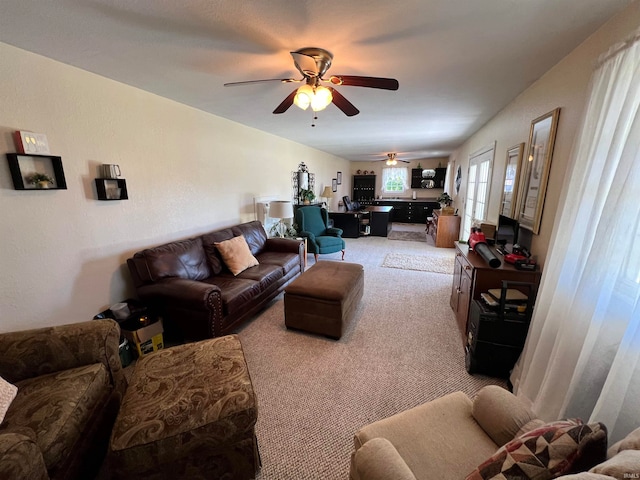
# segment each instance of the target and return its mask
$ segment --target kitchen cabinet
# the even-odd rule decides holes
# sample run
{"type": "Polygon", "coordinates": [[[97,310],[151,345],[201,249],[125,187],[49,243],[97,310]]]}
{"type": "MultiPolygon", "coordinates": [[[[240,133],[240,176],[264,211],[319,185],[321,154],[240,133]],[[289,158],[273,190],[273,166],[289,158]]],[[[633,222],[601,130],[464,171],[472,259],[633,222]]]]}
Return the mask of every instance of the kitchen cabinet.
{"type": "Polygon", "coordinates": [[[431,215],[434,208],[439,208],[439,203],[432,201],[406,200],[374,200],[371,205],[378,206],[392,206],[391,221],[399,223],[419,223],[426,224],[427,218],[431,215]]]}
{"type": "Polygon", "coordinates": [[[428,170],[435,170],[435,175],[429,179],[423,177],[423,169],[419,169],[417,168],[411,169],[411,189],[432,188],[444,188],[444,185],[446,173],[446,168],[439,167],[437,168],[428,170]],[[424,180],[432,180],[432,182],[427,182],[424,180]]]}

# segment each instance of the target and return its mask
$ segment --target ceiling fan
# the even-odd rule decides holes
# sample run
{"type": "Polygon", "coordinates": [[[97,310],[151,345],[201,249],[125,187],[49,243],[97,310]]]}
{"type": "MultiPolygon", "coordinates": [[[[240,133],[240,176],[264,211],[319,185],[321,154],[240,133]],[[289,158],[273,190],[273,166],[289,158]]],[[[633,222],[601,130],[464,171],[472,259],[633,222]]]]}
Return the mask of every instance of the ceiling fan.
{"type": "Polygon", "coordinates": [[[396,165],[398,161],[399,162],[410,163],[409,161],[405,160],[398,159],[396,153],[387,153],[387,159],[379,160],[380,161],[385,161],[387,166],[391,166],[396,165]]]}
{"type": "Polygon", "coordinates": [[[332,86],[342,85],[373,88],[389,90],[398,90],[399,84],[396,79],[389,78],[343,75],[331,75],[328,79],[322,78],[331,65],[333,54],[324,49],[315,47],[307,47],[291,52],[295,66],[304,78],[298,80],[293,78],[281,79],[254,80],[248,81],[225,83],[224,86],[235,86],[277,81],[283,83],[305,82],[305,84],[292,92],[277,106],[273,113],[280,114],[286,112],[293,103],[304,110],[310,106],[314,112],[322,110],[333,102],[346,116],[353,116],[359,113],[358,109],[332,86]],[[325,87],[320,83],[327,83],[332,85],[325,87]]]}

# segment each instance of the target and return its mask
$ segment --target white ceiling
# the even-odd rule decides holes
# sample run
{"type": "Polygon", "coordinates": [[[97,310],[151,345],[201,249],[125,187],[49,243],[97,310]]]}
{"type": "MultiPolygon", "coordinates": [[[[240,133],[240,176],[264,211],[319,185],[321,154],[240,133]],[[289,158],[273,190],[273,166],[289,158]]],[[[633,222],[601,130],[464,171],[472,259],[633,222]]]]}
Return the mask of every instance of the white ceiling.
{"type": "Polygon", "coordinates": [[[385,152],[399,152],[398,157],[406,160],[447,155],[613,15],[623,9],[632,0],[395,0],[120,0],[0,0],[0,41],[70,64],[229,119],[352,160],[385,159],[385,152]],[[311,128],[312,114],[294,106],[281,116],[270,113],[297,85],[274,82],[237,87],[223,87],[229,81],[299,77],[289,52],[308,46],[326,48],[335,56],[328,74],[392,77],[399,80],[399,91],[342,86],[336,88],[361,111],[359,115],[348,118],[333,105],[318,114],[316,126],[311,128]]]}

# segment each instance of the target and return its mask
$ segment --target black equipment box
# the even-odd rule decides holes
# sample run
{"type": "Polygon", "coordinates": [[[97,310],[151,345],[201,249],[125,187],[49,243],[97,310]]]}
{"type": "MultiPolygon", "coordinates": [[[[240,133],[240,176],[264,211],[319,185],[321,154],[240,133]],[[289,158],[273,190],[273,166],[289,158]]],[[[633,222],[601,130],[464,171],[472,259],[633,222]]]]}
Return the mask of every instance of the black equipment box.
{"type": "Polygon", "coordinates": [[[472,301],[470,308],[469,322],[467,330],[467,344],[465,348],[465,367],[470,374],[479,373],[505,378],[509,376],[522,351],[527,336],[535,293],[533,284],[518,282],[503,282],[502,293],[499,305],[491,308],[482,301],[476,300],[472,301]],[[526,305],[509,304],[506,301],[508,287],[516,285],[524,286],[530,289],[526,305]]]}

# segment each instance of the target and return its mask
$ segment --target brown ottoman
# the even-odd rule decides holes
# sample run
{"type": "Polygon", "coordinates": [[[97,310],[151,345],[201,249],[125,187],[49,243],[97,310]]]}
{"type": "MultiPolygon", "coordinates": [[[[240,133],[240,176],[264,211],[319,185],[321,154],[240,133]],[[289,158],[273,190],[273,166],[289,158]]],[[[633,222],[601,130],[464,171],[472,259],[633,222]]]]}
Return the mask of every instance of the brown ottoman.
{"type": "Polygon", "coordinates": [[[129,479],[211,479],[216,478],[253,479],[260,465],[254,428],[257,417],[257,404],[242,348],[236,334],[223,337],[182,345],[159,351],[139,360],[123,400],[110,440],[110,466],[115,477],[129,479]]]}
{"type": "Polygon", "coordinates": [[[311,267],[293,282],[285,288],[284,300],[285,310],[285,325],[289,328],[294,328],[339,339],[358,305],[364,291],[364,273],[362,265],[344,262],[320,261],[311,267]]]}

